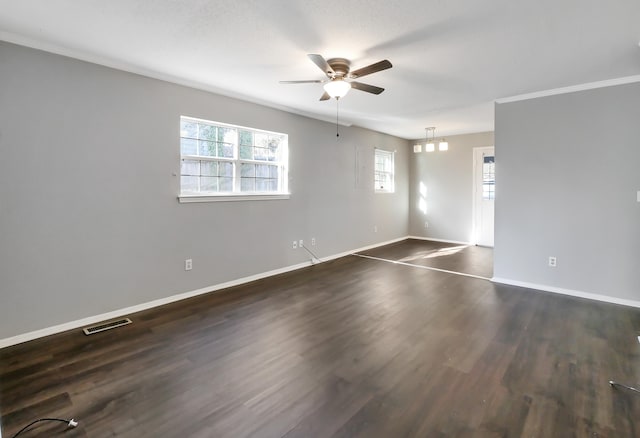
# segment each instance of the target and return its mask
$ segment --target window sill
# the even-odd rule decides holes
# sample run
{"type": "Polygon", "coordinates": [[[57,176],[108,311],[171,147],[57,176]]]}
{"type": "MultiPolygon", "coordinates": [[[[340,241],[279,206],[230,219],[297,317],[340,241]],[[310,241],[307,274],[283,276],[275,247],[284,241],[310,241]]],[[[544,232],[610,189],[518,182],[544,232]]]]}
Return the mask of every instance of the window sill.
{"type": "Polygon", "coordinates": [[[215,202],[242,201],[256,201],[277,200],[290,199],[290,193],[279,193],[277,194],[247,194],[241,195],[237,194],[225,195],[227,194],[215,195],[203,195],[199,194],[189,195],[182,195],[178,196],[179,203],[192,203],[215,202]]]}

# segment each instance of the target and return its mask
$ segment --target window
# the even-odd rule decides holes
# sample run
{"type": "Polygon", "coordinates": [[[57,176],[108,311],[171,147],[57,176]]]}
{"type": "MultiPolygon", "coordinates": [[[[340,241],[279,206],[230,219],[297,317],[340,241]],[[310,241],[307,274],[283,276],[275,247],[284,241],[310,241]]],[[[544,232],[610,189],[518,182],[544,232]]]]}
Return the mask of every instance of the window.
{"type": "Polygon", "coordinates": [[[483,165],[482,169],[483,175],[483,200],[495,200],[495,160],[494,156],[484,156],[483,161],[483,165]]]}
{"type": "Polygon", "coordinates": [[[375,191],[385,193],[394,193],[394,153],[392,152],[380,149],[375,149],[375,164],[374,177],[375,191]]]}
{"type": "Polygon", "coordinates": [[[181,116],[180,125],[181,179],[181,201],[199,197],[211,200],[265,198],[270,199],[277,195],[287,195],[288,135],[235,126],[181,116]]]}

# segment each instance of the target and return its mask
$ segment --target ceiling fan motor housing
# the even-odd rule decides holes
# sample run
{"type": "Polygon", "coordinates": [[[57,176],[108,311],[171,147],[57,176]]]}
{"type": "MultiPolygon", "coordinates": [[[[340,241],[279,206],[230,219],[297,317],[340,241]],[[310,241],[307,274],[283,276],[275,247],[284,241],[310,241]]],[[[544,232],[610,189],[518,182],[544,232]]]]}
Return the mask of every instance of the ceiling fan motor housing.
{"type": "MultiPolygon", "coordinates": [[[[326,61],[333,70],[334,74],[332,78],[346,78],[350,70],[350,61],[344,58],[331,58],[326,61]]],[[[327,74],[330,75],[330,72],[327,74]]]]}

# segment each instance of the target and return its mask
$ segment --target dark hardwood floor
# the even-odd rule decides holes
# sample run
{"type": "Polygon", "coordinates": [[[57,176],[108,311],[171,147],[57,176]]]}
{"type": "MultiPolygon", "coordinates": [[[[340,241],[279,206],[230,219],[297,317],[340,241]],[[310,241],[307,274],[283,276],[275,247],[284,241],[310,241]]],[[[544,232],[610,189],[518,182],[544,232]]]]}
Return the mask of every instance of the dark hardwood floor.
{"type": "Polygon", "coordinates": [[[493,248],[451,243],[412,239],[408,239],[397,243],[361,252],[359,254],[428,267],[463,273],[488,278],[493,277],[493,248]]]}
{"type": "MultiPolygon", "coordinates": [[[[640,347],[636,339],[640,329],[640,310],[494,284],[489,281],[353,256],[348,257],[132,315],[133,325],[86,337],[79,329],[0,350],[0,407],[3,438],[9,438],[21,427],[37,417],[72,417],[80,421],[79,428],[66,431],[62,424],[44,424],[25,436],[72,437],[633,437],[640,436],[636,422],[640,417],[640,395],[609,387],[611,377],[630,383],[640,381],[640,347]]],[[[400,251],[401,244],[378,251],[400,251]]]]}

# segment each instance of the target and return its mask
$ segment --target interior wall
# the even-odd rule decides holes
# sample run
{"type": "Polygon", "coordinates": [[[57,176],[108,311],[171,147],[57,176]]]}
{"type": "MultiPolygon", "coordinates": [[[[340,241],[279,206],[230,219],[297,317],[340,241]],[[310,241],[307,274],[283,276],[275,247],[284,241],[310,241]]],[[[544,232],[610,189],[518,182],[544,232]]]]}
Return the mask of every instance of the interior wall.
{"type": "Polygon", "coordinates": [[[316,238],[315,252],[322,257],[406,236],[408,223],[408,141],[357,127],[341,127],[341,136],[336,140],[335,125],[226,97],[11,44],[0,41],[0,295],[0,339],[308,261],[310,256],[302,249],[292,250],[292,240],[316,238]],[[183,115],[289,134],[291,198],[284,200],[178,204],[180,164],[179,155],[179,119],[183,115]],[[395,194],[375,194],[373,188],[373,147],[395,150],[396,188],[395,194]],[[193,258],[193,271],[184,271],[184,259],[193,258]]]}
{"type": "Polygon", "coordinates": [[[640,83],[629,84],[496,105],[496,181],[500,190],[496,197],[494,271],[495,277],[630,300],[640,300],[640,271],[637,264],[640,259],[640,204],[637,198],[640,187],[640,148],[637,143],[640,136],[640,83]],[[557,256],[557,268],[548,267],[548,256],[557,256]]]}
{"type": "Polygon", "coordinates": [[[473,147],[494,146],[494,134],[490,132],[451,136],[446,138],[449,144],[449,150],[442,152],[437,150],[429,153],[425,152],[425,139],[420,139],[410,142],[412,151],[414,144],[422,144],[422,152],[417,153],[410,152],[409,225],[409,234],[413,236],[463,242],[470,242],[472,238],[473,214],[472,194],[473,174],[473,147]]]}

